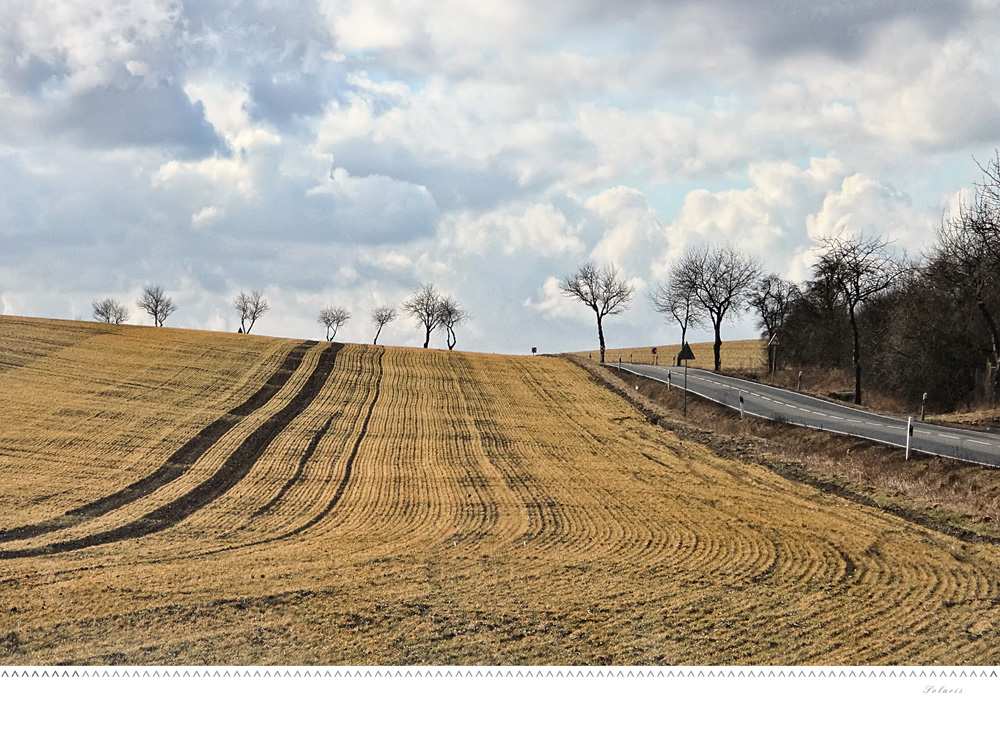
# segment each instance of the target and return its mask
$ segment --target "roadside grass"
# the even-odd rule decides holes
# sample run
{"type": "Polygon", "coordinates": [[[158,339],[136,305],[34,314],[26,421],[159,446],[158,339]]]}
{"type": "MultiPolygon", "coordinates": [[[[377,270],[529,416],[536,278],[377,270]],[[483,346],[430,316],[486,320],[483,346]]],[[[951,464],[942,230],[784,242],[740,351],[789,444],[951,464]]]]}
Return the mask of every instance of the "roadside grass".
{"type": "Polygon", "coordinates": [[[792,479],[807,482],[853,500],[882,508],[917,523],[968,539],[1000,540],[1000,471],[987,467],[915,453],[908,463],[901,449],[840,435],[749,417],[741,421],[736,412],[689,395],[687,419],[682,417],[683,392],[676,388],[668,392],[665,384],[612,369],[587,365],[592,373],[628,396],[639,395],[662,426],[707,443],[720,455],[761,463],[792,479]]]}

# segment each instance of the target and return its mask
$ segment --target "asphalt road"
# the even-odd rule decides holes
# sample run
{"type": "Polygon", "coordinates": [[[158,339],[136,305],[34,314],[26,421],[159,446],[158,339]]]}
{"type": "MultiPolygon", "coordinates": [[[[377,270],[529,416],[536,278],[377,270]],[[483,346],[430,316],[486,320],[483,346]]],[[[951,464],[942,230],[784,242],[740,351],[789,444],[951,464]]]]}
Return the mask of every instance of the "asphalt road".
{"type": "MultiPolygon", "coordinates": [[[[688,372],[687,391],[739,411],[741,395],[744,414],[856,437],[905,448],[907,417],[863,411],[822,399],[765,385],[691,368],[688,372]]],[[[914,421],[910,447],[913,451],[992,466],[1000,468],[1000,434],[964,430],[914,421]]],[[[621,363],[620,368],[638,375],[666,382],[684,387],[684,368],[621,363]]]]}

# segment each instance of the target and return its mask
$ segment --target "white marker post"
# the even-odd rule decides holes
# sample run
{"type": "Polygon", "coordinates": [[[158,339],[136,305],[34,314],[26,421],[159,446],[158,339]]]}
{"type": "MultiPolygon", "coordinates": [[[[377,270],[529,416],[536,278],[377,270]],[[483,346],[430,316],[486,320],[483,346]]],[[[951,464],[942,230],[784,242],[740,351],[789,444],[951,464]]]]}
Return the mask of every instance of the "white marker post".
{"type": "Polygon", "coordinates": [[[687,358],[684,361],[684,418],[687,418],[687,358]]]}
{"type": "Polygon", "coordinates": [[[671,389],[671,373],[669,370],[667,374],[667,379],[668,391],[672,390],[671,389]]]}
{"type": "Polygon", "coordinates": [[[741,391],[739,396],[740,412],[740,416],[742,421],[744,418],[744,397],[741,391]]]}
{"type": "Polygon", "coordinates": [[[913,416],[908,417],[906,437],[906,449],[905,458],[907,461],[910,459],[911,443],[911,438],[913,434],[913,416]]]}

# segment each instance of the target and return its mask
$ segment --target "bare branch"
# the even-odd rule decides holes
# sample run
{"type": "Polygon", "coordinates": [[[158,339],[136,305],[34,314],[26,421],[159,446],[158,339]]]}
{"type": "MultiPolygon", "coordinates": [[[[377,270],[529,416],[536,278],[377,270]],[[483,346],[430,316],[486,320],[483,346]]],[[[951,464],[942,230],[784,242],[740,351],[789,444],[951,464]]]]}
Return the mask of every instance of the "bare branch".
{"type": "Polygon", "coordinates": [[[129,311],[126,306],[109,297],[96,301],[92,302],[93,317],[100,322],[118,325],[126,322],[129,318],[129,311]]]}
{"type": "Polygon", "coordinates": [[[794,283],[783,279],[776,274],[772,273],[758,280],[748,294],[748,307],[756,311],[759,318],[758,327],[770,340],[783,326],[786,318],[792,306],[799,296],[799,289],[794,283]]]}
{"type": "Polygon", "coordinates": [[[176,305],[172,299],[166,295],[164,289],[159,285],[148,285],[144,288],[142,297],[137,303],[138,308],[146,311],[154,321],[155,326],[162,327],[166,318],[176,310],[176,305]]]}
{"type": "Polygon", "coordinates": [[[679,282],[675,262],[668,270],[668,278],[660,282],[654,291],[650,293],[649,298],[656,311],[662,314],[671,316],[681,328],[681,344],[686,343],[686,333],[689,328],[701,326],[705,320],[703,308],[697,304],[696,297],[690,287],[679,282]]]}
{"type": "Polygon", "coordinates": [[[824,251],[814,268],[815,281],[826,281],[837,290],[847,308],[853,336],[853,359],[855,374],[855,403],[860,405],[862,401],[862,378],[860,333],[857,318],[857,307],[873,301],[895,286],[902,275],[909,270],[907,266],[890,254],[887,249],[890,243],[880,237],[866,238],[862,235],[842,235],[823,237],[818,240],[820,249],[824,251]]]}
{"type": "Polygon", "coordinates": [[[234,303],[236,309],[240,316],[240,333],[250,333],[255,322],[264,314],[269,311],[270,307],[259,290],[255,290],[249,294],[241,291],[234,303]]]}
{"type": "Polygon", "coordinates": [[[470,313],[463,308],[451,296],[447,296],[440,299],[438,307],[440,325],[446,329],[447,338],[447,342],[449,350],[453,350],[457,340],[454,329],[458,325],[472,318],[470,313]]]}
{"type": "Polygon", "coordinates": [[[635,291],[630,282],[619,276],[619,269],[612,264],[599,269],[594,262],[586,262],[574,274],[567,276],[558,286],[563,295],[580,301],[596,313],[602,364],[605,356],[605,342],[603,328],[603,320],[606,316],[620,314],[629,307],[635,291]]]}
{"type": "Polygon", "coordinates": [[[351,315],[344,307],[332,307],[328,305],[322,308],[318,316],[317,322],[325,326],[326,332],[326,341],[332,341],[341,327],[350,319],[351,315]]]}
{"type": "Polygon", "coordinates": [[[373,309],[371,313],[371,319],[377,326],[377,331],[372,344],[377,344],[378,337],[384,325],[393,321],[397,318],[397,311],[393,308],[389,306],[380,306],[373,309]]]}
{"type": "Polygon", "coordinates": [[[760,263],[758,259],[746,256],[729,244],[721,247],[705,245],[699,248],[688,248],[676,265],[675,272],[676,282],[683,292],[693,295],[697,303],[707,314],[714,331],[714,362],[716,371],[721,370],[721,326],[726,317],[741,315],[746,306],[750,291],[761,275],[760,263]]]}
{"type": "Polygon", "coordinates": [[[418,322],[425,329],[425,337],[423,348],[428,348],[431,332],[440,325],[441,321],[439,306],[441,299],[440,295],[436,292],[432,283],[427,283],[405,301],[402,306],[403,311],[418,322]]]}

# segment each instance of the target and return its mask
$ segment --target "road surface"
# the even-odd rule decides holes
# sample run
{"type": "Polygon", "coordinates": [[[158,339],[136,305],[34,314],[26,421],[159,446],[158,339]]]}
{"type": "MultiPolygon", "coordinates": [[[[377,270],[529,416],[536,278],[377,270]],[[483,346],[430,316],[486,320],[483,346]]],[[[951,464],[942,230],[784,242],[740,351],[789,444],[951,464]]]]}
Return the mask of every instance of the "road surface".
{"type": "MultiPolygon", "coordinates": [[[[744,414],[856,437],[905,448],[907,417],[860,410],[804,394],[691,368],[688,372],[687,385],[689,392],[737,410],[741,407],[741,395],[744,414]]],[[[914,451],[996,467],[1000,467],[1000,434],[959,429],[914,421],[910,447],[914,451]]],[[[620,368],[641,376],[665,382],[680,387],[684,386],[684,368],[621,363],[620,368]]],[[[608,364],[612,368],[620,365],[608,364]]]]}

